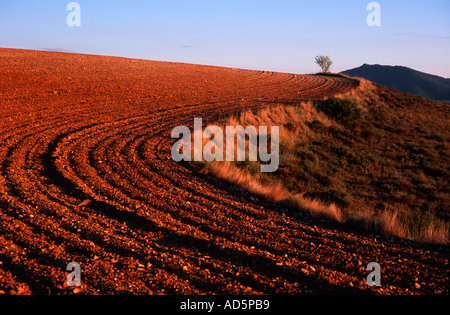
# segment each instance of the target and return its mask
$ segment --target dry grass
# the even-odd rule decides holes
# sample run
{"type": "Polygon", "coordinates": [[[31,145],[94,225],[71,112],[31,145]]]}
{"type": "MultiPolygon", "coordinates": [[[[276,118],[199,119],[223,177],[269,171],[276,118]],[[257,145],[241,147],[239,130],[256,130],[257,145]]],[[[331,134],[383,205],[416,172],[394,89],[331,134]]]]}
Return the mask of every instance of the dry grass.
{"type": "Polygon", "coordinates": [[[406,211],[397,209],[378,211],[364,207],[346,219],[347,222],[364,230],[391,236],[414,240],[419,242],[439,244],[448,244],[449,240],[449,232],[448,225],[441,221],[434,218],[429,218],[425,223],[420,216],[412,215],[406,211]]]}
{"type": "Polygon", "coordinates": [[[303,196],[303,194],[297,194],[292,196],[290,200],[295,208],[301,211],[305,211],[314,217],[321,217],[333,220],[339,222],[344,222],[344,216],[341,210],[338,206],[333,203],[325,203],[317,199],[309,198],[303,196]]]}
{"type": "Polygon", "coordinates": [[[206,170],[215,177],[220,178],[247,190],[249,192],[259,196],[270,202],[279,203],[287,203],[291,208],[307,213],[313,217],[324,218],[343,223],[349,223],[364,230],[382,234],[425,242],[430,243],[447,244],[449,231],[445,224],[436,220],[423,224],[417,222],[413,222],[411,218],[405,217],[403,212],[403,219],[398,210],[386,210],[377,212],[364,206],[349,216],[344,215],[343,211],[335,203],[326,203],[320,200],[311,198],[304,197],[303,194],[293,194],[286,189],[281,182],[263,183],[260,177],[252,175],[245,170],[236,166],[230,162],[212,162],[207,164],[206,170]]]}
{"type": "Polygon", "coordinates": [[[264,184],[259,177],[253,176],[244,169],[239,168],[230,162],[212,162],[207,164],[206,168],[209,173],[217,177],[239,186],[254,194],[259,196],[270,202],[283,202],[289,204],[290,207],[301,211],[306,211],[311,215],[315,217],[322,217],[342,222],[343,216],[339,208],[334,204],[326,204],[318,200],[310,198],[306,198],[301,194],[292,194],[285,188],[281,182],[273,182],[269,184],[264,184]]]}
{"type": "Polygon", "coordinates": [[[245,170],[236,166],[230,162],[212,162],[206,164],[206,170],[215,177],[220,178],[247,190],[249,192],[259,196],[270,202],[279,203],[286,203],[293,209],[307,213],[313,217],[329,219],[341,223],[345,223],[364,230],[391,236],[414,240],[422,242],[440,244],[448,244],[449,240],[448,238],[449,232],[447,225],[439,220],[433,219],[429,222],[425,223],[414,222],[409,218],[401,218],[399,210],[387,210],[379,212],[374,211],[366,207],[361,208],[350,216],[346,216],[340,208],[335,203],[326,203],[320,200],[311,198],[304,197],[303,194],[293,194],[286,189],[281,182],[263,183],[260,177],[252,175],[245,170]]]}
{"type": "MultiPolygon", "coordinates": [[[[327,116],[322,113],[310,102],[303,102],[295,106],[286,106],[281,104],[275,105],[269,108],[264,108],[257,111],[246,111],[237,117],[232,116],[220,123],[221,127],[225,130],[225,126],[253,126],[257,129],[261,126],[279,126],[280,130],[279,139],[280,150],[284,152],[286,158],[291,157],[294,162],[296,158],[293,153],[297,148],[299,140],[307,141],[307,136],[310,131],[309,124],[316,119],[325,125],[330,125],[331,123],[327,116]]],[[[264,197],[268,200],[277,202],[282,201],[286,201],[302,210],[307,210],[312,214],[324,214],[328,217],[335,218],[339,221],[342,217],[334,204],[327,205],[315,199],[305,197],[301,194],[293,194],[285,187],[281,181],[274,180],[265,175],[258,172],[250,172],[247,168],[238,167],[235,163],[225,162],[213,162],[207,164],[207,169],[216,176],[245,188],[251,192],[264,197]]],[[[225,140],[223,146],[225,151],[227,150],[225,140]]],[[[247,142],[246,150],[248,153],[248,144],[247,142]]]]}
{"type": "Polygon", "coordinates": [[[242,169],[236,166],[231,162],[215,162],[207,163],[206,169],[209,173],[217,177],[244,188],[252,193],[263,197],[270,202],[282,202],[287,200],[290,198],[290,194],[285,190],[281,183],[274,183],[270,185],[265,185],[261,183],[260,178],[253,176],[244,169],[242,169]]]}
{"type": "MultiPolygon", "coordinates": [[[[424,206],[438,210],[447,204],[447,195],[435,187],[445,187],[445,170],[441,165],[446,162],[419,164],[407,164],[397,157],[399,148],[403,150],[414,149],[412,141],[419,143],[432,139],[430,145],[424,147],[430,152],[423,154],[423,159],[440,157],[437,150],[445,150],[446,146],[435,144],[448,138],[442,131],[443,119],[436,110],[440,105],[430,104],[435,113],[427,118],[420,110],[423,101],[380,89],[369,81],[361,79],[361,84],[354,91],[334,96],[352,100],[364,113],[362,120],[352,125],[346,126],[326,115],[316,103],[306,102],[293,106],[280,104],[255,111],[247,111],[221,122],[221,126],[280,126],[280,169],[274,174],[260,174],[258,162],[217,162],[207,163],[207,168],[210,173],[237,185],[272,202],[285,202],[292,207],[316,217],[323,217],[377,233],[431,243],[449,244],[449,223],[431,211],[426,214],[420,211],[424,206]],[[411,124],[404,118],[420,120],[427,123],[428,129],[422,134],[412,131],[408,134],[402,124],[411,124]],[[404,129],[403,134],[391,133],[392,128],[404,129]],[[385,153],[386,146],[396,148],[385,153]],[[366,140],[367,134],[371,137],[378,140],[366,140]],[[406,164],[406,173],[400,172],[406,164]],[[382,118],[377,114],[381,112],[382,118]]],[[[417,152],[414,157],[422,159],[417,152]]]]}

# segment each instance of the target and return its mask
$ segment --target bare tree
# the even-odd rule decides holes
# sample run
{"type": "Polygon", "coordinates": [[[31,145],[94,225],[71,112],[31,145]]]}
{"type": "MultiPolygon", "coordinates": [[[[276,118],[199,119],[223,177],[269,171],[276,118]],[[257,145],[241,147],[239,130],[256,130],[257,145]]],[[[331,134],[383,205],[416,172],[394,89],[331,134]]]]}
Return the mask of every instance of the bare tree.
{"type": "Polygon", "coordinates": [[[322,56],[316,56],[315,61],[320,67],[323,73],[328,73],[330,69],[330,68],[333,63],[329,56],[325,56],[321,55],[322,56]]]}

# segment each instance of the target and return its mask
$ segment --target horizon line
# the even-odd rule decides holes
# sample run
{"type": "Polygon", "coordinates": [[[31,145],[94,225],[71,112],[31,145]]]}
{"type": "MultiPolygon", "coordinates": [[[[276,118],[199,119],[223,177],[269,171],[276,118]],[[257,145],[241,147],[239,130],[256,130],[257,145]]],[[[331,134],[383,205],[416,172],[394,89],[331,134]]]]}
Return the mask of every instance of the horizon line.
{"type": "MultiPolygon", "coordinates": [[[[31,49],[27,48],[7,47],[0,46],[0,49],[8,49],[17,50],[34,51],[54,53],[73,54],[91,56],[107,57],[118,58],[122,58],[132,60],[162,62],[182,64],[197,66],[215,67],[222,68],[234,69],[238,70],[259,71],[263,71],[279,73],[292,74],[315,75],[321,72],[303,73],[297,73],[285,71],[281,71],[258,68],[248,68],[218,65],[214,64],[190,63],[191,62],[162,60],[139,57],[134,57],[119,55],[107,55],[98,53],[94,53],[78,52],[68,49],[62,48],[43,48],[31,49]]],[[[426,74],[436,76],[450,81],[450,79],[443,76],[428,72],[421,71],[414,68],[403,65],[393,64],[389,64],[369,63],[365,62],[359,66],[337,72],[330,72],[337,74],[343,74],[343,72],[349,71],[361,67],[365,65],[374,66],[403,67],[426,74]]]]}

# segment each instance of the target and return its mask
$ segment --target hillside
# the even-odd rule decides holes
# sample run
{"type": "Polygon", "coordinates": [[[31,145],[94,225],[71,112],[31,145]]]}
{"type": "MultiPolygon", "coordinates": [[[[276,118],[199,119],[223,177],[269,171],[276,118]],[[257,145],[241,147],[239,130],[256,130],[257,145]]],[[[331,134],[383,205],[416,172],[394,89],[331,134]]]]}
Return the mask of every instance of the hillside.
{"type": "Polygon", "coordinates": [[[448,168],[450,164],[448,143],[450,139],[448,127],[450,112],[446,104],[382,87],[364,80],[357,89],[320,102],[304,102],[248,111],[226,120],[222,125],[280,126],[280,156],[278,172],[260,175],[258,162],[235,162],[235,169],[226,163],[215,163],[207,165],[211,172],[271,201],[282,202],[293,208],[294,213],[301,214],[306,211],[314,216],[327,217],[332,220],[361,228],[366,231],[407,238],[420,242],[447,243],[450,223],[449,175],[448,168]]]}
{"type": "Polygon", "coordinates": [[[395,66],[373,65],[364,64],[360,67],[341,72],[354,77],[360,77],[374,82],[391,89],[393,88],[412,94],[435,100],[450,102],[450,79],[448,79],[414,70],[403,66],[395,66]]]}
{"type": "MultiPolygon", "coordinates": [[[[173,162],[171,129],[181,125],[192,127],[195,116],[210,122],[247,110],[313,101],[353,91],[359,82],[349,78],[279,73],[87,55],[7,49],[0,49],[0,294],[223,294],[399,294],[448,294],[448,246],[425,244],[358,231],[324,220],[295,216],[282,205],[264,201],[241,189],[208,174],[197,164],[173,162]],[[375,261],[382,265],[382,288],[368,288],[366,265],[375,261]],[[68,287],[66,267],[71,261],[81,265],[82,287],[68,287]]],[[[422,150],[419,142],[412,150],[422,150]]]]}

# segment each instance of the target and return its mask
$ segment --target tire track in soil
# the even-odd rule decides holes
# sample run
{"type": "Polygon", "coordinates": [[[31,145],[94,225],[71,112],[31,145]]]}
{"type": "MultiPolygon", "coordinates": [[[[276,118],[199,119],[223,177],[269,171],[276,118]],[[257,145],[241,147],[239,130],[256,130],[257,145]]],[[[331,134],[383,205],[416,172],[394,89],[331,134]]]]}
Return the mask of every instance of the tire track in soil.
{"type": "Polygon", "coordinates": [[[249,201],[247,193],[201,173],[196,165],[173,162],[170,157],[172,127],[179,125],[192,126],[195,116],[211,122],[223,115],[263,106],[319,99],[356,88],[355,81],[344,78],[286,74],[115,58],[5,49],[0,49],[0,100],[0,164],[0,244],[0,290],[9,293],[67,294],[74,290],[65,286],[65,265],[74,260],[82,265],[82,294],[220,294],[403,293],[448,293],[448,248],[421,245],[393,239],[360,234],[326,222],[292,216],[286,209],[256,199],[249,201]],[[382,281],[387,284],[378,290],[367,289],[365,265],[376,260],[388,271],[382,281]],[[422,282],[422,291],[413,291],[411,282],[422,282]]]}

